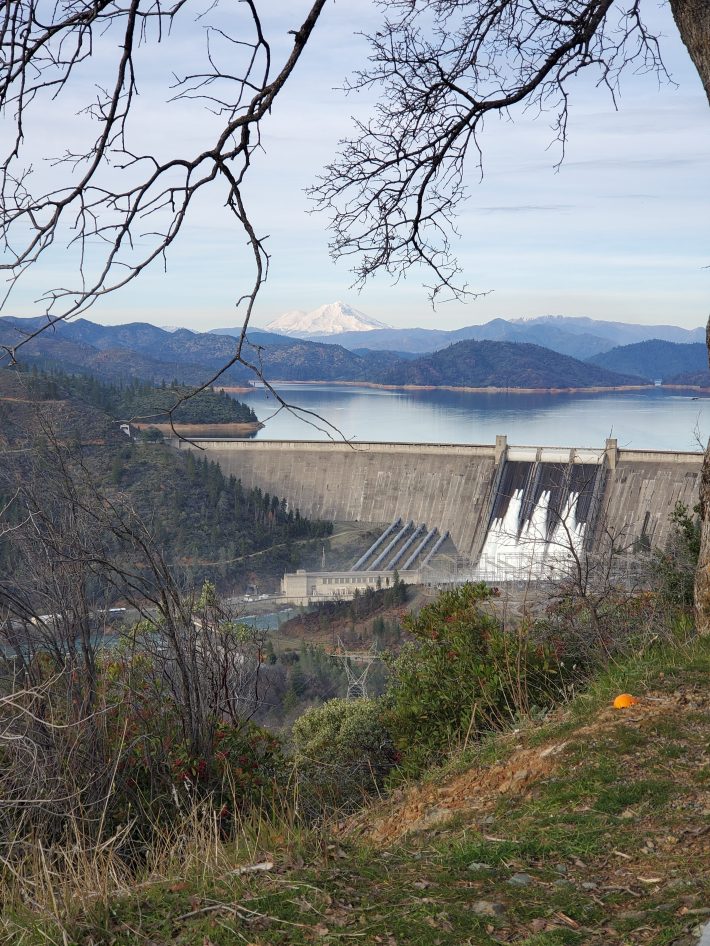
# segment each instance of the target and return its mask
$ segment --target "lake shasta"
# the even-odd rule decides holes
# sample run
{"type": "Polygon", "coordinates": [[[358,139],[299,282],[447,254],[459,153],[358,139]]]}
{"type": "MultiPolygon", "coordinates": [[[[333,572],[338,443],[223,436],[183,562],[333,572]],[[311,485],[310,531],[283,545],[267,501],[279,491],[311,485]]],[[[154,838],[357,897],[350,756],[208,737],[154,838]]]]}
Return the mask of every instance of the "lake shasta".
{"type": "Polygon", "coordinates": [[[631,391],[585,394],[474,393],[438,390],[386,390],[351,385],[282,383],[274,386],[282,397],[301,410],[300,415],[286,410],[277,411],[278,404],[264,387],[236,396],[250,405],[265,425],[256,435],[257,439],[328,440],[327,428],[316,414],[334,426],[331,435],[338,440],[338,431],[349,440],[378,442],[493,443],[497,434],[506,434],[511,444],[550,446],[601,446],[607,437],[616,437],[621,448],[690,451],[701,451],[710,432],[710,398],[688,391],[653,388],[631,391]]]}

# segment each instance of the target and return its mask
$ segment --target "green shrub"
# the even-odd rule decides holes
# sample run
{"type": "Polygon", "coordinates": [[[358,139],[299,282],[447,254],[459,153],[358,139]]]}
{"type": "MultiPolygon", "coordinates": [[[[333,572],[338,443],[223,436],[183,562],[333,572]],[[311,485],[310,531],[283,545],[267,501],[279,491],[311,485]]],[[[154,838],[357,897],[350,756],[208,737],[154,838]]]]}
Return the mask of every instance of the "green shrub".
{"type": "MultiPolygon", "coordinates": [[[[255,807],[269,809],[279,787],[286,782],[287,771],[281,743],[277,736],[246,719],[230,718],[218,709],[207,712],[203,720],[204,731],[199,751],[190,739],[184,706],[172,680],[161,673],[160,658],[138,651],[125,653],[118,647],[100,663],[100,685],[105,694],[109,757],[116,760],[110,817],[121,824],[132,819],[136,834],[148,835],[156,827],[169,823],[199,802],[207,810],[218,812],[223,829],[229,828],[235,818],[255,807]]],[[[208,695],[203,689],[199,695],[204,698],[208,695]]],[[[245,646],[245,663],[249,652],[245,646]]]]}
{"type": "Polygon", "coordinates": [[[493,729],[529,710],[534,705],[541,706],[550,703],[557,688],[557,667],[544,647],[531,643],[523,624],[513,633],[506,633],[493,615],[486,613],[480,606],[498,592],[483,585],[470,583],[442,593],[415,616],[404,617],[403,625],[413,638],[391,662],[391,681],[385,698],[387,706],[386,720],[394,737],[396,749],[401,753],[403,770],[412,773],[419,771],[426,763],[467,742],[481,731],[493,729]]]}
{"type": "Polygon", "coordinates": [[[380,701],[365,699],[347,701],[338,697],[308,711],[295,722],[292,733],[295,762],[298,774],[300,800],[305,812],[312,816],[322,811],[351,808],[361,804],[364,797],[379,789],[396,760],[396,753],[390,736],[382,720],[380,701]]]}
{"type": "Polygon", "coordinates": [[[666,548],[662,551],[656,550],[653,564],[658,590],[663,599],[671,604],[687,610],[692,609],[694,596],[694,582],[700,550],[701,536],[699,506],[695,507],[692,513],[682,502],[678,501],[670,517],[673,528],[666,548]]]}

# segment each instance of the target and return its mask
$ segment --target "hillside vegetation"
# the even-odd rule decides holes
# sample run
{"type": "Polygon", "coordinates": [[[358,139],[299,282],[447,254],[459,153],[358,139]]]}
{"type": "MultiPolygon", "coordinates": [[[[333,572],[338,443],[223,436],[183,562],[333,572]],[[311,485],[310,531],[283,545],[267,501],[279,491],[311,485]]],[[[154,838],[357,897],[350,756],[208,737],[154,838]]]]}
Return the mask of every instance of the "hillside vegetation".
{"type": "MultiPolygon", "coordinates": [[[[42,475],[33,468],[34,458],[16,448],[34,449],[56,436],[71,451],[72,463],[85,465],[94,482],[110,496],[119,496],[135,512],[171,564],[199,585],[205,578],[242,588],[256,567],[262,575],[278,576],[298,563],[310,539],[330,534],[331,524],[303,519],[296,510],[287,510],[285,502],[258,489],[245,489],[236,477],[225,477],[217,464],[188,452],[180,452],[160,444],[130,440],[118,430],[117,422],[93,404],[103,403],[117,413],[154,396],[141,385],[120,389],[81,379],[71,379],[69,391],[55,378],[26,376],[7,369],[0,371],[0,448],[5,454],[0,494],[11,498],[16,478],[26,475],[28,482],[42,475]]],[[[208,416],[214,416],[215,407],[231,412],[232,398],[206,392],[202,399],[196,398],[199,411],[207,403],[208,416]]],[[[0,562],[8,566],[14,554],[7,540],[0,539],[0,562]]],[[[165,391],[155,395],[170,399],[174,392],[165,391]]]]}
{"type": "Polygon", "coordinates": [[[116,420],[131,421],[141,424],[161,424],[169,421],[169,412],[183,398],[190,396],[173,411],[174,424],[226,424],[239,423],[255,425],[259,422],[251,407],[229,396],[225,392],[207,389],[194,394],[191,388],[177,383],[155,385],[135,379],[125,384],[112,384],[104,382],[95,377],[79,374],[71,375],[61,371],[39,372],[35,369],[29,374],[28,382],[32,394],[43,399],[55,400],[68,395],[103,410],[116,420]]]}
{"type": "Polygon", "coordinates": [[[590,363],[611,371],[635,375],[647,380],[661,379],[667,382],[671,381],[675,376],[689,374],[706,370],[708,357],[706,345],[701,343],[683,344],[655,339],[617,347],[603,353],[594,355],[586,360],[590,363]]]}
{"type": "Polygon", "coordinates": [[[506,942],[526,946],[585,946],[596,943],[695,946],[709,917],[708,837],[710,705],[707,688],[710,644],[701,641],[662,648],[617,667],[585,694],[542,724],[528,724],[487,741],[441,770],[333,829],[302,830],[289,812],[277,821],[246,822],[232,841],[186,814],[183,828],[191,837],[166,836],[162,859],[135,883],[108,890],[76,887],[81,875],[67,876],[52,908],[43,887],[41,904],[8,903],[1,923],[8,940],[29,945],[69,942],[76,946],[133,946],[137,941],[159,946],[232,946],[233,942],[280,946],[356,942],[394,946],[492,946],[506,942]],[[612,696],[626,689],[638,694],[639,704],[624,712],[611,709],[612,696]]]}
{"type": "Polygon", "coordinates": [[[478,387],[529,388],[537,389],[607,387],[638,384],[640,379],[629,375],[618,374],[532,344],[485,341],[462,341],[431,355],[407,362],[401,362],[378,373],[378,381],[389,384],[442,385],[478,387]]]}
{"type": "Polygon", "coordinates": [[[695,387],[706,389],[710,389],[710,371],[706,369],[698,371],[683,373],[674,376],[668,380],[668,383],[682,386],[695,387]]]}

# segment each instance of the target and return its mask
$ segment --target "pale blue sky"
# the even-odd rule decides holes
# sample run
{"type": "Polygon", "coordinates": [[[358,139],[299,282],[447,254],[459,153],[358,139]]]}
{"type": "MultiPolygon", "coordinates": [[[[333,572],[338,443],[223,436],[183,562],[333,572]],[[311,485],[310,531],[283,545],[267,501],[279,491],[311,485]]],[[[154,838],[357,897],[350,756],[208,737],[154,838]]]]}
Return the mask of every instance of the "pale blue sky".
{"type": "MultiPolygon", "coordinates": [[[[367,1],[329,3],[298,71],[263,128],[264,154],[260,155],[247,192],[258,233],[270,235],[271,275],[259,301],[254,324],[262,325],[290,308],[310,309],[340,298],[389,325],[454,328],[491,319],[560,314],[639,322],[664,322],[690,327],[704,323],[709,312],[710,246],[710,110],[698,79],[678,37],[668,8],[646,0],[646,18],[664,35],[664,58],[678,86],[659,86],[654,76],[626,75],[616,112],[608,94],[581,80],[572,95],[567,158],[558,173],[550,115],[507,122],[493,119],[486,128],[483,182],[472,162],[468,184],[471,196],[459,220],[458,254],[470,286],[492,293],[469,304],[448,303],[432,313],[419,273],[394,286],[383,277],[356,293],[346,266],[329,261],[324,217],[309,214],[304,190],[336,149],[338,138],[348,134],[350,113],[366,114],[370,102],[345,97],[336,88],[366,54],[366,44],[356,33],[375,24],[379,15],[367,1]]],[[[239,323],[234,303],[248,284],[250,274],[243,236],[215,198],[203,200],[168,257],[167,274],[157,268],[90,311],[88,318],[107,323],[142,320],[200,330],[239,323]]],[[[184,71],[194,68],[197,27],[186,23],[161,50],[139,60],[140,113],[136,117],[139,136],[168,146],[177,137],[198,148],[212,121],[184,104],[161,105],[163,79],[177,55],[184,71]]],[[[45,266],[29,273],[5,313],[36,314],[32,302],[48,284],[70,282],[71,260],[57,252],[45,266]]],[[[69,129],[79,134],[75,112],[79,100],[67,99],[37,112],[44,154],[58,154],[69,129]]],[[[292,11],[306,8],[304,0],[268,0],[268,23],[277,53],[288,45],[287,30],[298,22],[292,11]]]]}

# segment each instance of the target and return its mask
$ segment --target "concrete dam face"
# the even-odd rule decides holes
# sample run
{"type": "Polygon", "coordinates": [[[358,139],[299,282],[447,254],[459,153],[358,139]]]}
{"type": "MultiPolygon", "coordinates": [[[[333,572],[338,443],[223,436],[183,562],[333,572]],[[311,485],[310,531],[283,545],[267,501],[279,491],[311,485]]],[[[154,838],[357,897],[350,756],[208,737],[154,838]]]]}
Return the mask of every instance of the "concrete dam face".
{"type": "MultiPolygon", "coordinates": [[[[678,501],[691,509],[697,501],[702,461],[700,453],[619,450],[614,439],[599,448],[547,448],[510,446],[503,435],[492,445],[453,445],[374,443],[352,445],[318,442],[201,440],[198,446],[228,474],[236,475],[248,487],[256,487],[287,500],[290,507],[308,516],[381,525],[400,517],[448,531],[460,558],[501,579],[510,571],[526,567],[522,549],[536,548],[536,563],[551,570],[559,563],[560,549],[595,551],[612,533],[622,546],[665,547],[672,528],[669,518],[678,501]]],[[[180,449],[195,449],[181,442],[180,449]]]]}

